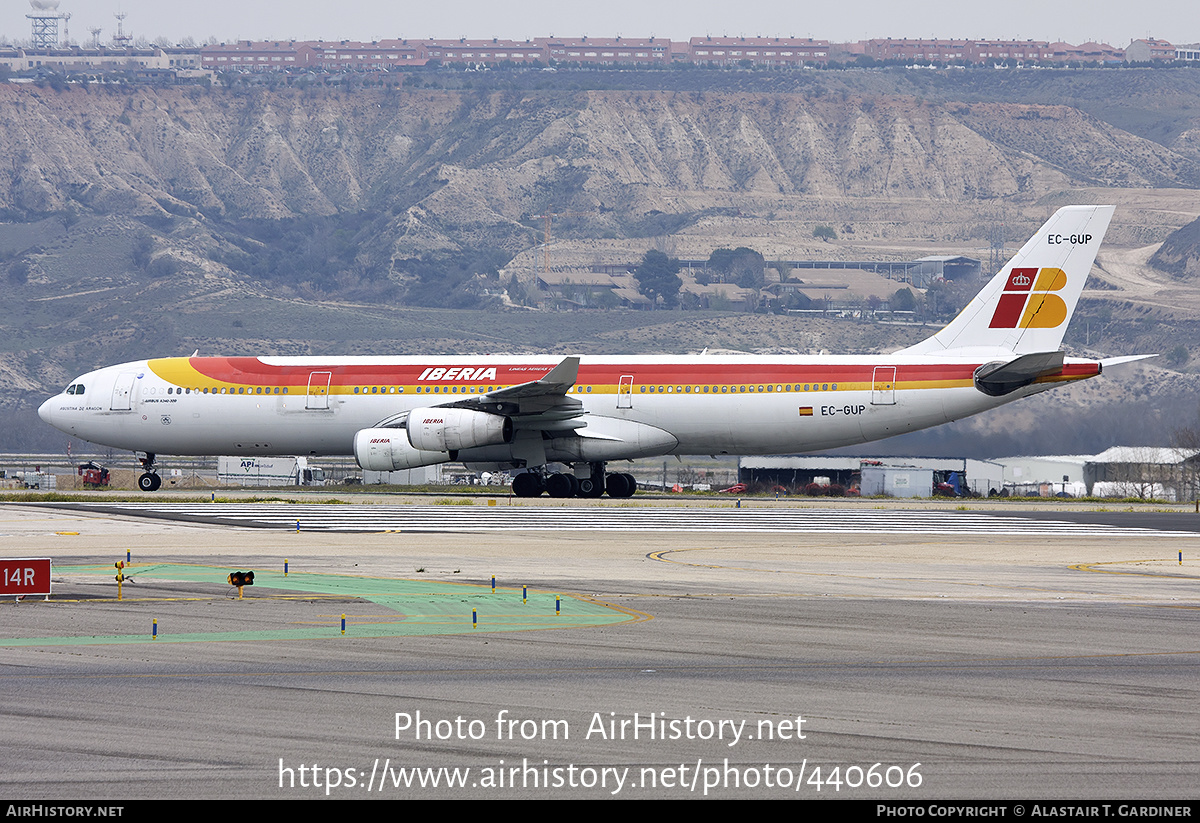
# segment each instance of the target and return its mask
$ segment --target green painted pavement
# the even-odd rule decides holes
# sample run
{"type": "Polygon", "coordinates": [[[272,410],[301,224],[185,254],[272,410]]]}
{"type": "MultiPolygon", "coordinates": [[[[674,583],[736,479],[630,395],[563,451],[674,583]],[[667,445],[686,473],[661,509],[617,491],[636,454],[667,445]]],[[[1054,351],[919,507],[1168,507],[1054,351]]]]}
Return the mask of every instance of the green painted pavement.
{"type": "MultiPolygon", "coordinates": [[[[320,573],[261,571],[254,569],[255,580],[250,601],[256,605],[309,597],[350,598],[376,603],[396,613],[394,621],[383,615],[347,617],[346,638],[371,638],[605,626],[645,619],[645,615],[588,600],[563,596],[561,614],[555,615],[555,594],[530,590],[527,604],[521,603],[521,589],[498,588],[493,595],[490,586],[422,580],[363,577],[320,573]],[[471,628],[471,609],[478,612],[479,627],[471,628]],[[264,589],[278,590],[281,594],[256,595],[264,589]]],[[[149,633],[134,635],[95,635],[0,639],[1,647],[233,641],[273,641],[341,638],[340,621],[336,616],[326,625],[239,631],[174,633],[160,620],[158,638],[152,641],[149,633]]],[[[126,576],[218,586],[223,594],[227,589],[229,568],[166,563],[127,567],[126,576]]],[[[55,566],[55,575],[88,574],[116,574],[112,565],[55,566]]],[[[154,602],[188,602],[192,596],[154,598],[154,602]]],[[[145,604],[145,598],[128,601],[145,604]]]]}

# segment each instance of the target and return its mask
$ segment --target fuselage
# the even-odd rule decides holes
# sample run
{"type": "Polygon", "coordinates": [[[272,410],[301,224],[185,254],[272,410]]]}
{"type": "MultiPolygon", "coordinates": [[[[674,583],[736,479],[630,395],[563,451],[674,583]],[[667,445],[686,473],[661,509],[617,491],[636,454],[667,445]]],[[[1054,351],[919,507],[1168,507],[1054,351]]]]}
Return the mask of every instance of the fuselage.
{"type": "Polygon", "coordinates": [[[452,461],[529,470],[514,477],[514,493],[627,497],[637,490],[634,476],[606,472],[605,462],[671,454],[771,454],[805,452],[878,440],[972,415],[1060,384],[1099,375],[1101,362],[1065,358],[1061,342],[1114,209],[1110,206],[1061,207],[943,330],[895,354],[804,357],[662,356],[623,357],[541,356],[269,358],[265,357],[162,358],[122,364],[86,374],[38,409],[45,422],[82,439],[144,454],[139,487],[152,492],[160,483],[153,469],[155,455],[352,455],[365,470],[396,471],[452,461]],[[546,473],[549,462],[570,464],[574,473],[546,473]]]}
{"type": "MultiPolygon", "coordinates": [[[[1062,372],[999,398],[978,391],[972,377],[987,358],[903,355],[804,357],[680,356],[580,358],[577,381],[565,394],[583,404],[582,430],[630,441],[628,423],[641,424],[636,430],[668,433],[622,450],[616,442],[612,459],[668,454],[771,454],[809,451],[872,441],[971,415],[1061,383],[1092,377],[1101,371],[1096,361],[1068,360],[1062,372]]],[[[177,455],[352,455],[355,434],[410,410],[453,403],[540,379],[563,359],[555,356],[483,356],[479,357],[167,358],[136,361],[89,372],[43,404],[38,414],[51,425],[85,440],[119,449],[177,455]]],[[[547,438],[549,459],[567,459],[554,450],[556,439],[565,447],[573,432],[547,438]]],[[[486,449],[460,455],[460,459],[495,460],[499,452],[486,449]]]]}

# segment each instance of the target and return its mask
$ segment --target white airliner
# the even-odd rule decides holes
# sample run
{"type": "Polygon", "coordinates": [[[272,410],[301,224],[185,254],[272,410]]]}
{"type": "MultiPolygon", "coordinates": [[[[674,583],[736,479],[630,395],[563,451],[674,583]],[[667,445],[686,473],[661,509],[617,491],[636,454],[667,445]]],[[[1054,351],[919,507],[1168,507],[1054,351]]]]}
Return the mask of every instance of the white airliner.
{"type": "Polygon", "coordinates": [[[520,496],[632,496],[637,486],[631,474],[606,472],[606,462],[663,455],[796,453],[867,442],[963,418],[1058,385],[1099,375],[1104,365],[1137,358],[1098,361],[1065,357],[1059,347],[1113,212],[1112,206],[1071,206],[1058,210],[949,325],[927,340],[890,355],[819,356],[459,357],[169,357],[115,365],[85,374],[39,408],[41,419],[74,437],[137,453],[145,470],[138,480],[142,490],[157,490],[156,455],[353,455],[364,470],[393,471],[452,461],[496,469],[527,469],[514,478],[513,492],[520,496]],[[570,473],[548,473],[547,463],[569,464],[570,473]]]}

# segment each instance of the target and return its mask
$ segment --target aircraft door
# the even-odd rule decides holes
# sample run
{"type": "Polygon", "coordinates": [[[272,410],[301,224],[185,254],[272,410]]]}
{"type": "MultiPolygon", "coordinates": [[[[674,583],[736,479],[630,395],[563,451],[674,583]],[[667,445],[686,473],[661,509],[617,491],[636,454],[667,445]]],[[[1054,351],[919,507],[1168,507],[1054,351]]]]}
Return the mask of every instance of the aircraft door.
{"type": "Polygon", "coordinates": [[[890,366],[874,367],[872,385],[872,405],[892,405],[896,404],[895,395],[896,366],[890,366]]]}
{"type": "Polygon", "coordinates": [[[622,375],[619,380],[619,388],[617,398],[617,408],[632,408],[632,398],[634,377],[631,375],[622,375]]]}
{"type": "Polygon", "coordinates": [[[122,373],[117,378],[114,385],[110,406],[110,410],[132,410],[133,389],[137,374],[131,373],[122,373]]]}
{"type": "Polygon", "coordinates": [[[308,385],[305,409],[321,410],[329,408],[329,394],[332,372],[326,371],[315,371],[310,374],[308,385]]]}

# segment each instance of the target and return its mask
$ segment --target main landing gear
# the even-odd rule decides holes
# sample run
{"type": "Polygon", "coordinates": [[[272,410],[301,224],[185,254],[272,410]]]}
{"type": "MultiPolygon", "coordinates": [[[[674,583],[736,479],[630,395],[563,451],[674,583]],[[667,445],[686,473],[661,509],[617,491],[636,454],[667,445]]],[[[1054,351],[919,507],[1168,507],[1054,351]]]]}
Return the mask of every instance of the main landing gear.
{"type": "Polygon", "coordinates": [[[636,479],[629,473],[605,473],[605,463],[590,463],[591,474],[583,478],[575,474],[528,472],[517,475],[512,482],[512,491],[518,497],[538,497],[544,492],[555,498],[581,497],[586,498],[598,498],[606,493],[613,498],[631,498],[637,489],[636,479]]]}
{"type": "Polygon", "coordinates": [[[151,453],[146,453],[145,457],[138,457],[144,471],[138,478],[138,489],[145,492],[153,492],[158,490],[161,485],[161,479],[154,468],[155,458],[155,454],[151,453]]]}

